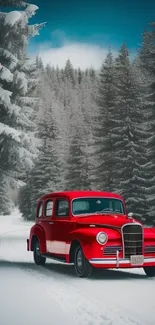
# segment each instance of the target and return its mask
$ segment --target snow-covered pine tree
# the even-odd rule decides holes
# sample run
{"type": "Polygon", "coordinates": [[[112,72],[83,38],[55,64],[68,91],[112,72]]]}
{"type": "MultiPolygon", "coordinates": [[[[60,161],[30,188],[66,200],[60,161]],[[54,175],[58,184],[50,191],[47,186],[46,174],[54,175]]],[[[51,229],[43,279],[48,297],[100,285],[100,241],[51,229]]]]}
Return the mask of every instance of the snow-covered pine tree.
{"type": "Polygon", "coordinates": [[[32,216],[31,213],[31,190],[32,190],[30,186],[29,178],[27,178],[27,184],[21,186],[18,197],[18,206],[23,218],[26,220],[31,220],[32,216]]]}
{"type": "Polygon", "coordinates": [[[142,89],[144,99],[143,104],[145,115],[145,135],[146,139],[144,144],[146,149],[147,155],[147,163],[144,170],[146,182],[145,183],[146,201],[148,205],[146,212],[147,219],[148,223],[155,223],[155,173],[154,175],[155,167],[155,23],[151,23],[150,25],[153,30],[149,31],[145,30],[142,37],[142,46],[139,52],[138,61],[138,66],[140,69],[143,76],[143,80],[142,89]]]}
{"type": "Polygon", "coordinates": [[[64,189],[67,190],[80,190],[89,189],[90,186],[88,174],[88,163],[87,158],[85,154],[82,149],[81,140],[81,136],[78,127],[74,129],[74,133],[72,134],[71,135],[69,143],[69,149],[66,166],[67,167],[66,172],[64,183],[64,189]]]}
{"type": "MultiPolygon", "coordinates": [[[[1,46],[0,51],[0,61],[1,65],[0,76],[1,83],[0,90],[1,120],[0,137],[1,149],[0,147],[1,155],[0,161],[1,173],[3,169],[3,177],[13,178],[17,178],[16,171],[18,174],[18,162],[19,154],[22,152],[27,155],[28,150],[25,150],[25,141],[27,144],[28,138],[25,131],[28,131],[32,124],[29,119],[25,107],[21,106],[21,98],[26,95],[28,88],[28,81],[26,77],[27,64],[26,47],[29,37],[37,34],[42,25],[29,26],[28,23],[29,19],[34,15],[38,7],[32,5],[28,5],[20,1],[16,1],[19,6],[23,6],[25,10],[21,12],[16,10],[0,13],[0,42],[1,46]],[[2,165],[5,160],[5,166],[2,165]]],[[[7,0],[5,2],[5,7],[10,7],[11,2],[7,0]]],[[[12,1],[12,7],[16,3],[12,1]]],[[[0,209],[0,213],[4,212],[0,209]]]]}
{"type": "Polygon", "coordinates": [[[74,86],[75,84],[75,73],[71,62],[69,58],[66,63],[64,71],[64,75],[67,79],[71,81],[74,86]]]}
{"type": "Polygon", "coordinates": [[[37,157],[34,163],[34,166],[29,174],[27,185],[22,190],[20,194],[20,210],[22,213],[24,218],[34,219],[34,213],[37,201],[41,195],[50,192],[63,190],[64,186],[64,172],[66,141],[65,143],[66,136],[65,131],[68,132],[66,125],[66,119],[64,113],[63,107],[60,101],[59,95],[61,95],[60,86],[61,83],[55,83],[54,88],[52,82],[53,75],[56,82],[55,75],[49,66],[45,68],[43,67],[41,59],[37,58],[38,76],[40,80],[37,92],[39,91],[40,97],[41,99],[38,106],[38,110],[36,119],[37,123],[37,130],[36,137],[41,140],[41,143],[37,157]],[[27,205],[24,195],[27,196],[27,200],[31,203],[27,205]]]}
{"type": "Polygon", "coordinates": [[[77,73],[78,78],[78,82],[80,85],[83,78],[84,73],[79,67],[77,73]]]}
{"type": "Polygon", "coordinates": [[[17,8],[21,7],[22,8],[26,6],[27,4],[28,3],[21,0],[0,0],[0,6],[3,7],[19,7],[17,8]]]}
{"type": "Polygon", "coordinates": [[[1,191],[0,214],[9,213],[11,205],[11,201],[7,195],[8,189],[8,179],[13,176],[11,171],[14,170],[17,164],[17,149],[21,140],[20,137],[20,133],[15,128],[16,114],[16,107],[11,101],[13,82],[13,70],[18,62],[18,59],[4,46],[8,39],[9,43],[8,33],[5,40],[4,35],[6,31],[6,26],[5,22],[6,14],[1,12],[0,19],[0,42],[1,46],[0,51],[0,64],[1,62],[0,71],[0,169],[1,191]]]}
{"type": "Polygon", "coordinates": [[[22,131],[22,147],[19,148],[18,155],[18,179],[19,179],[25,182],[27,181],[27,175],[33,166],[33,162],[36,156],[38,144],[39,144],[39,139],[35,138],[36,132],[36,127],[37,129],[36,122],[37,113],[39,102],[39,94],[37,94],[38,79],[36,65],[35,63],[29,63],[29,60],[25,60],[25,64],[23,64],[21,69],[22,73],[17,72],[16,77],[17,77],[16,81],[16,85],[18,94],[15,98],[16,102],[22,109],[19,119],[17,119],[17,128],[20,128],[22,131]],[[21,93],[19,97],[19,91],[23,82],[26,87],[26,92],[21,93]],[[20,77],[23,77],[22,82],[20,77]],[[22,117],[22,122],[21,120],[22,117]]]}
{"type": "Polygon", "coordinates": [[[94,175],[96,170],[94,168],[96,165],[96,157],[94,151],[94,133],[93,135],[95,116],[97,108],[96,102],[97,88],[97,78],[95,72],[92,75],[92,69],[89,69],[87,75],[82,71],[82,77],[81,81],[79,85],[78,104],[77,118],[78,122],[78,128],[80,132],[80,141],[84,164],[82,166],[81,175],[86,175],[81,177],[85,178],[85,186],[90,189],[94,186],[95,189],[97,184],[93,184],[94,175]]]}
{"type": "Polygon", "coordinates": [[[36,159],[34,166],[31,171],[29,175],[28,181],[26,186],[21,193],[21,201],[20,205],[25,208],[21,208],[21,212],[23,213],[23,217],[27,219],[34,220],[36,204],[39,198],[43,195],[49,192],[62,190],[61,185],[61,178],[59,150],[57,146],[56,137],[57,130],[55,130],[55,126],[53,122],[52,113],[52,107],[47,106],[47,102],[44,102],[44,106],[43,106],[41,111],[42,117],[38,126],[39,132],[39,136],[42,141],[42,144],[39,149],[39,153],[36,159]],[[27,195],[28,201],[30,203],[28,206],[24,196],[27,195]]]}
{"type": "Polygon", "coordinates": [[[104,191],[115,191],[115,184],[114,180],[115,174],[115,138],[113,138],[113,130],[115,126],[115,120],[116,116],[115,107],[115,101],[116,97],[114,85],[114,64],[112,54],[110,49],[105,60],[105,61],[102,65],[99,77],[98,88],[98,92],[96,101],[98,107],[96,117],[94,123],[94,141],[95,151],[94,149],[96,159],[95,159],[93,187],[104,191]]]}
{"type": "MultiPolygon", "coordinates": [[[[37,56],[36,58],[34,74],[35,74],[35,86],[31,94],[36,100],[36,104],[33,111],[32,118],[32,119],[36,125],[35,131],[34,134],[35,144],[37,141],[37,145],[36,158],[37,158],[40,152],[42,143],[41,140],[41,136],[38,124],[39,126],[40,117],[39,113],[42,107],[43,103],[42,99],[43,93],[44,81],[44,72],[45,72],[43,64],[41,59],[37,56]]],[[[31,220],[33,219],[32,212],[32,205],[31,194],[33,189],[34,193],[36,189],[36,185],[33,176],[33,181],[31,178],[31,173],[34,173],[35,167],[37,160],[34,159],[33,163],[33,168],[29,171],[27,175],[26,184],[20,188],[19,193],[18,203],[19,209],[22,214],[22,217],[26,220],[31,220]]],[[[27,97],[23,98],[26,99],[26,104],[27,102],[27,97]]],[[[29,102],[29,97],[28,99],[28,104],[29,102]]],[[[39,171],[38,173],[38,178],[39,176],[39,171]]]]}
{"type": "Polygon", "coordinates": [[[74,71],[74,85],[71,85],[72,92],[69,91],[69,101],[66,110],[67,119],[68,123],[69,135],[67,139],[67,145],[68,149],[66,157],[66,166],[65,185],[65,189],[86,189],[91,188],[91,175],[92,171],[91,167],[92,163],[92,131],[94,107],[93,95],[95,94],[95,86],[96,88],[95,79],[91,82],[91,77],[88,70],[87,75],[79,69],[78,72],[74,71]]]}
{"type": "Polygon", "coordinates": [[[113,130],[112,138],[115,139],[115,152],[114,150],[115,168],[114,183],[116,192],[122,194],[126,200],[128,210],[133,211],[138,218],[142,217],[141,212],[145,205],[145,191],[144,193],[145,176],[143,173],[143,169],[146,163],[146,155],[144,146],[145,132],[143,129],[145,119],[141,105],[140,86],[136,77],[129,58],[129,52],[124,41],[123,47],[121,47],[119,55],[116,60],[115,67],[115,87],[116,91],[115,108],[116,112],[115,117],[115,126],[113,130]]]}

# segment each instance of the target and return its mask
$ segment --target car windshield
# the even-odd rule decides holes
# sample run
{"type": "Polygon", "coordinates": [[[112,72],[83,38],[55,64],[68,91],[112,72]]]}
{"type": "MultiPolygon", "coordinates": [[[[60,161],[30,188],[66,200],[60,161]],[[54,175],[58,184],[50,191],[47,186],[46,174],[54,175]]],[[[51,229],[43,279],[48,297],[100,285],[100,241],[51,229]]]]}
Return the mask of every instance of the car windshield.
{"type": "Polygon", "coordinates": [[[105,213],[110,213],[125,214],[123,202],[121,200],[112,198],[96,198],[91,197],[93,198],[78,198],[73,200],[72,203],[72,212],[74,216],[79,215],[89,214],[93,214],[96,213],[96,214],[100,213],[104,214],[105,213]]]}

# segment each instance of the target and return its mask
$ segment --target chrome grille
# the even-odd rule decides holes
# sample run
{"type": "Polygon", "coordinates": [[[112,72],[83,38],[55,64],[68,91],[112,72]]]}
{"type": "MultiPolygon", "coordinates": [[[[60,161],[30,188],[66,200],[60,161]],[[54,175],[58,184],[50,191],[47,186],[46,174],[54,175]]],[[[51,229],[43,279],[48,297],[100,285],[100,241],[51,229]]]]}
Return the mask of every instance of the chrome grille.
{"type": "Polygon", "coordinates": [[[117,251],[121,252],[122,251],[122,247],[120,246],[106,246],[104,249],[104,250],[103,254],[106,255],[115,255],[116,257],[116,253],[117,251]]]}
{"type": "Polygon", "coordinates": [[[129,226],[128,224],[122,227],[122,232],[124,244],[124,258],[128,258],[132,255],[143,255],[143,230],[141,225],[130,224],[129,226]]]}
{"type": "Polygon", "coordinates": [[[154,253],[155,255],[155,246],[145,246],[144,248],[144,252],[145,254],[149,254],[154,253]]]}

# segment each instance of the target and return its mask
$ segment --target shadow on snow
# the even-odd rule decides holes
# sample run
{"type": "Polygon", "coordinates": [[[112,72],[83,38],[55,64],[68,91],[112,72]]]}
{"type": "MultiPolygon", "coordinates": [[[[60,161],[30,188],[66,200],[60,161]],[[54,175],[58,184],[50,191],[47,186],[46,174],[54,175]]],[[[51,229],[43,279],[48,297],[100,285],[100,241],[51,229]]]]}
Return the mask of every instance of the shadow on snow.
{"type": "MultiPolygon", "coordinates": [[[[52,276],[53,273],[56,274],[62,275],[68,277],[77,277],[75,274],[73,265],[61,264],[60,264],[53,262],[47,262],[45,266],[38,266],[32,262],[16,262],[4,260],[0,260],[0,269],[3,268],[19,268],[25,270],[32,271],[30,270],[35,271],[41,273],[46,273],[47,276],[52,276]]],[[[124,280],[135,279],[137,280],[146,279],[148,280],[145,274],[136,274],[124,271],[121,269],[120,271],[116,270],[106,269],[96,269],[94,268],[90,278],[84,280],[86,280],[91,279],[96,281],[99,280],[124,280]]]]}

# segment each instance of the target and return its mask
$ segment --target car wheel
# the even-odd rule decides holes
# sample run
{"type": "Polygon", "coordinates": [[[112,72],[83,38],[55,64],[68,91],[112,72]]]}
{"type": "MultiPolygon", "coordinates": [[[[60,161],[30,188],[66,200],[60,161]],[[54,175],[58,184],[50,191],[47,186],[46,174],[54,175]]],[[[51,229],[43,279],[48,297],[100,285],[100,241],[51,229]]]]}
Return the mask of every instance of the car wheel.
{"type": "Polygon", "coordinates": [[[45,257],[41,256],[40,251],[40,247],[39,240],[37,239],[34,244],[34,250],[33,254],[35,263],[38,265],[45,265],[46,259],[45,257]]]}
{"type": "Polygon", "coordinates": [[[91,275],[92,271],[92,267],[88,261],[85,257],[83,253],[83,251],[80,245],[75,249],[74,261],[74,265],[76,274],[80,277],[87,277],[91,275]]]}
{"type": "Polygon", "coordinates": [[[144,267],[144,270],[147,276],[150,277],[154,277],[155,275],[155,266],[148,266],[144,267]]]}

